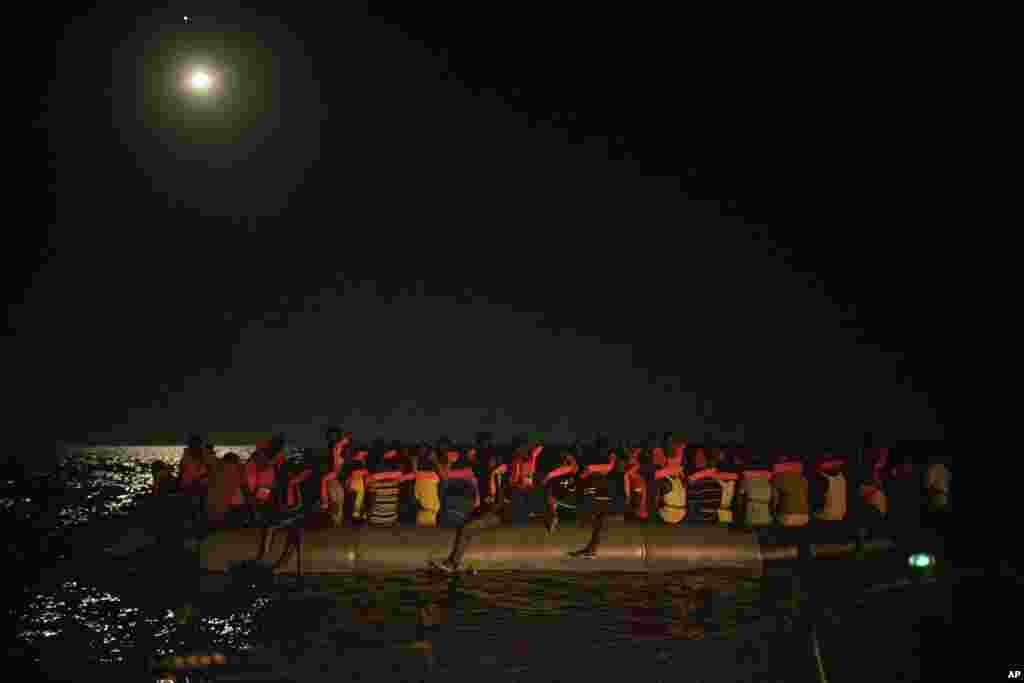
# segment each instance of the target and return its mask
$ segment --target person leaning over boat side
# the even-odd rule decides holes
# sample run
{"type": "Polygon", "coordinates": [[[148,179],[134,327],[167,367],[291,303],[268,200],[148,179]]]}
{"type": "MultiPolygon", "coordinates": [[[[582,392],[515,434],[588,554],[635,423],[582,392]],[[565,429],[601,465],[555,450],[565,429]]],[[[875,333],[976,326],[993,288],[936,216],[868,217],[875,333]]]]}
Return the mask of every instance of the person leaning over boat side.
{"type": "MultiPolygon", "coordinates": [[[[513,505],[510,494],[506,491],[507,479],[503,478],[496,481],[498,488],[490,502],[483,502],[462,526],[458,527],[452,549],[448,558],[440,562],[429,562],[433,567],[449,573],[457,571],[461,565],[465,553],[472,540],[481,532],[501,525],[507,513],[507,508],[513,505]]],[[[542,443],[538,448],[543,449],[542,443]]]]}
{"type": "Polygon", "coordinates": [[[737,495],[736,507],[740,514],[740,525],[751,528],[771,525],[773,520],[771,507],[773,499],[772,479],[773,475],[772,468],[761,455],[750,455],[741,472],[737,495]]]}
{"type": "Polygon", "coordinates": [[[398,509],[399,487],[402,474],[399,468],[399,463],[393,458],[386,457],[387,453],[378,450],[371,460],[367,482],[365,498],[365,505],[369,525],[377,527],[386,526],[394,526],[398,521],[398,509]]]}
{"type": "Polygon", "coordinates": [[[694,471],[686,480],[686,496],[689,522],[700,524],[717,524],[723,496],[721,483],[718,481],[716,463],[708,457],[708,449],[701,447],[694,450],[694,471]]]}
{"type": "Polygon", "coordinates": [[[773,509],[777,523],[785,527],[802,527],[809,523],[808,481],[803,472],[803,465],[796,457],[784,452],[779,454],[773,468],[772,490],[773,494],[773,509]]]}
{"type": "Polygon", "coordinates": [[[449,466],[443,471],[441,487],[442,505],[446,525],[457,528],[465,524],[480,503],[480,495],[479,484],[466,456],[449,444],[444,457],[449,466]]]}

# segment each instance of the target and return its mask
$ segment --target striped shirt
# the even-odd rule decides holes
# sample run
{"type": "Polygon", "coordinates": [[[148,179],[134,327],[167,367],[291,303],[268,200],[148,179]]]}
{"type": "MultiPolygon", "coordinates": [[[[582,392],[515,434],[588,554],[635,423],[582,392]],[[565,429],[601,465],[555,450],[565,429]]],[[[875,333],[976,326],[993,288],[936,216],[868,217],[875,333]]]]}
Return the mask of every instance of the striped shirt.
{"type": "Polygon", "coordinates": [[[722,484],[715,478],[715,469],[705,469],[697,472],[688,479],[687,486],[687,503],[689,520],[699,522],[717,523],[723,496],[722,484]]]}
{"type": "Polygon", "coordinates": [[[392,476],[383,476],[395,474],[390,472],[372,476],[370,482],[371,490],[373,494],[373,506],[369,513],[369,524],[376,526],[387,526],[394,525],[398,519],[398,509],[400,478],[392,476]]]}

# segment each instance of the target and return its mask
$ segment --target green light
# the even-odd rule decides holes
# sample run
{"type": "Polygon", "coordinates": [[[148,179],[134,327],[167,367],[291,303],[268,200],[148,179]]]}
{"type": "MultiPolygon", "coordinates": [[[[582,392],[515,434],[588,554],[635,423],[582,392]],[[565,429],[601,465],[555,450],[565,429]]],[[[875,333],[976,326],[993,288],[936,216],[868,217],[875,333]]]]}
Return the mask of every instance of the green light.
{"type": "Polygon", "coordinates": [[[917,553],[912,555],[911,555],[908,562],[911,567],[918,568],[926,568],[932,566],[934,563],[934,558],[930,555],[922,553],[917,553]]]}

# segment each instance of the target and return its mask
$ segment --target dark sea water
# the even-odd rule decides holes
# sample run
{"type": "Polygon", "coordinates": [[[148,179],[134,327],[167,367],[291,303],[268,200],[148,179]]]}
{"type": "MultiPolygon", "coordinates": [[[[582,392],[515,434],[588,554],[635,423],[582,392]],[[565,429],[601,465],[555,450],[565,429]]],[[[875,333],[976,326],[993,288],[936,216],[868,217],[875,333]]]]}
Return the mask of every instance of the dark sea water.
{"type": "Polygon", "coordinates": [[[198,577],[193,557],[183,548],[148,551],[134,561],[86,562],[71,539],[110,517],[128,516],[150,487],[149,463],[154,459],[177,461],[181,447],[119,448],[72,449],[62,461],[59,474],[29,484],[7,483],[1,500],[7,528],[14,528],[7,555],[22,588],[9,608],[17,640],[8,657],[34,669],[47,680],[158,680],[146,662],[177,656],[223,655],[223,665],[195,660],[191,669],[178,669],[176,680],[446,680],[485,677],[490,681],[622,680],[642,675],[645,681],[815,681],[920,680],[929,638],[952,623],[952,583],[940,564],[932,581],[910,580],[905,555],[894,554],[856,562],[819,562],[814,576],[802,577],[783,567],[755,580],[727,573],[579,575],[483,572],[454,578],[409,574],[319,578],[282,576],[198,577]]]}

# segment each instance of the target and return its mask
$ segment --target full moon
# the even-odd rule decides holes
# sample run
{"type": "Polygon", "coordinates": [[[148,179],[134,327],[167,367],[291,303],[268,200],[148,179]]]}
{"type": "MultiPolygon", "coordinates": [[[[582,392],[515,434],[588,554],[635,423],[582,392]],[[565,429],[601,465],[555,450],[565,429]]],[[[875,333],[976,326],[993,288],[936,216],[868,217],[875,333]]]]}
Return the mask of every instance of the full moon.
{"type": "Polygon", "coordinates": [[[212,80],[208,73],[202,71],[195,71],[190,78],[190,85],[195,90],[205,91],[210,87],[212,80]]]}

